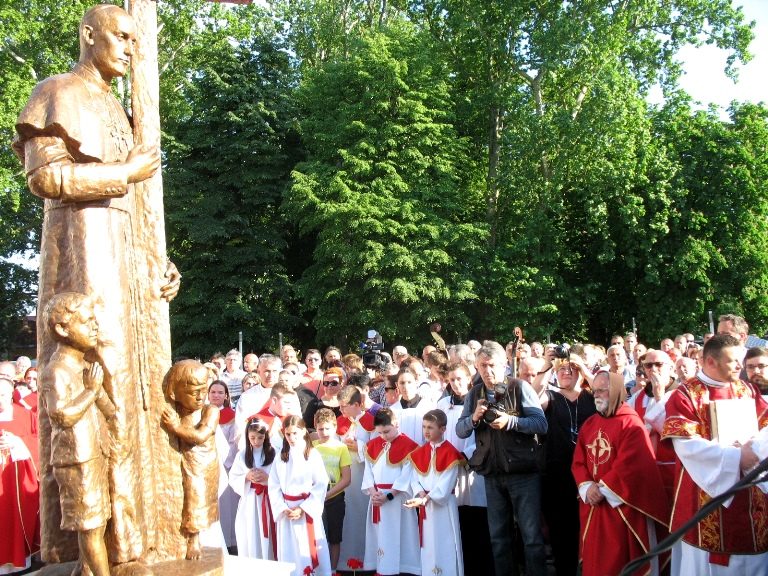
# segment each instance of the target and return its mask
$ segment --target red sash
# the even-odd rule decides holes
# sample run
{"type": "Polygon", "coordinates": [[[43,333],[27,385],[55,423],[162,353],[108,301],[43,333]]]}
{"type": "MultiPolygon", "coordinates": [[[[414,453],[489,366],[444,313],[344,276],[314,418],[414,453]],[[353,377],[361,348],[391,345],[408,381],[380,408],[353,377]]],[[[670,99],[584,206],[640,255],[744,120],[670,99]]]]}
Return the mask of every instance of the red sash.
{"type": "MultiPolygon", "coordinates": [[[[380,506],[376,505],[373,505],[372,512],[372,522],[377,525],[380,521],[380,506]]],[[[377,490],[384,489],[392,489],[393,484],[374,484],[374,488],[377,490]]]]}
{"type": "MultiPolygon", "coordinates": [[[[419,539],[420,547],[423,548],[423,525],[424,521],[427,517],[426,508],[426,504],[417,508],[418,525],[419,535],[419,539]]],[[[429,494],[429,491],[426,491],[425,494],[429,494]]]]}
{"type": "MultiPolygon", "coordinates": [[[[313,518],[305,512],[307,532],[310,550],[310,555],[313,568],[316,568],[319,564],[313,518]]],[[[293,495],[283,494],[283,498],[287,502],[304,501],[311,495],[308,493],[304,493],[299,495],[293,495]]]]}
{"type": "Polygon", "coordinates": [[[277,557],[277,548],[275,523],[272,515],[267,486],[262,484],[255,483],[251,483],[251,486],[254,490],[257,496],[262,496],[261,503],[261,519],[262,531],[264,538],[269,538],[272,533],[271,543],[275,560],[277,557]]]}

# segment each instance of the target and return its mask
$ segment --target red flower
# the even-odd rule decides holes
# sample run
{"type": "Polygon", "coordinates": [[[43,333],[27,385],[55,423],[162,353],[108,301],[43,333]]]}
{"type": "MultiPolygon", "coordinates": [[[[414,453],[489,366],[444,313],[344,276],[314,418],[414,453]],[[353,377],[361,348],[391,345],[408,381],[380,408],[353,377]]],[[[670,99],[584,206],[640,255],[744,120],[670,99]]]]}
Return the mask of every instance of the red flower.
{"type": "Polygon", "coordinates": [[[354,558],[349,558],[347,562],[348,567],[353,570],[363,569],[363,563],[360,559],[354,558]]]}
{"type": "Polygon", "coordinates": [[[308,566],[305,567],[303,571],[303,574],[308,576],[313,574],[314,573],[312,567],[308,565],[308,566]]]}

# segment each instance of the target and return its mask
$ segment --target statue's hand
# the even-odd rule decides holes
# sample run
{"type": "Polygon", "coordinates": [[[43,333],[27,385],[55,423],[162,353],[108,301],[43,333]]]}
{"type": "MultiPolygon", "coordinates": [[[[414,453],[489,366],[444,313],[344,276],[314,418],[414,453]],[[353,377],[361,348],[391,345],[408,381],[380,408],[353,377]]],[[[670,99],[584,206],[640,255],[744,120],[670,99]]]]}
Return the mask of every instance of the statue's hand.
{"type": "Polygon", "coordinates": [[[126,160],[125,165],[128,171],[128,182],[133,183],[140,182],[152,177],[159,168],[161,161],[159,146],[149,146],[141,144],[136,146],[130,151],[126,160]]]}
{"type": "Polygon", "coordinates": [[[165,406],[162,411],[161,420],[164,426],[172,431],[180,424],[180,420],[177,413],[173,409],[168,406],[165,406]]]}
{"type": "Polygon", "coordinates": [[[89,369],[85,369],[83,375],[83,383],[85,388],[93,391],[98,392],[102,385],[104,378],[104,373],[100,364],[96,363],[92,363],[89,369]]]}
{"type": "Polygon", "coordinates": [[[180,287],[181,274],[179,272],[175,264],[169,261],[164,276],[168,280],[166,284],[161,287],[161,298],[169,302],[175,298],[179,291],[180,287]]]}

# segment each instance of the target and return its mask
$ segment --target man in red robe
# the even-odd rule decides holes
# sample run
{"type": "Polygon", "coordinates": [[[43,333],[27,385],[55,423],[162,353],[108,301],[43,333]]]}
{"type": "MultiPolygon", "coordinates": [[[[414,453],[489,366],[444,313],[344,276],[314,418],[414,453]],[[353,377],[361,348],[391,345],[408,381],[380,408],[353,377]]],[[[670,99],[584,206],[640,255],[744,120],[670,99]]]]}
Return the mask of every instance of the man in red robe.
{"type": "Polygon", "coordinates": [[[37,469],[33,458],[36,454],[37,436],[36,419],[34,413],[12,402],[13,381],[0,376],[0,519],[0,573],[9,573],[29,568],[31,555],[39,549],[39,486],[37,476],[37,469]]]}
{"type": "MultiPolygon", "coordinates": [[[[728,399],[745,399],[754,406],[758,428],[768,427],[768,405],[753,385],[740,379],[743,351],[740,340],[728,334],[717,334],[704,345],[702,370],[693,378],[682,384],[671,396],[666,406],[667,419],[664,426],[662,440],[671,440],[676,454],[675,502],[671,519],[671,530],[678,529],[712,498],[723,493],[759,462],[750,440],[742,444],[722,445],[714,438],[710,408],[712,401],[728,399]]],[[[768,497],[765,492],[768,482],[741,491],[695,525],[672,551],[672,574],[689,575],[748,574],[752,576],[768,574],[768,497]]]]}
{"type": "MultiPolygon", "coordinates": [[[[626,397],[623,376],[600,371],[595,377],[592,386],[597,412],[586,421],[579,432],[572,469],[580,493],[582,576],[616,576],[626,563],[648,551],[655,540],[655,523],[666,524],[669,517],[669,505],[646,428],[635,411],[624,403],[626,397]]],[[[659,565],[654,563],[652,569],[655,574],[659,565]]],[[[638,573],[646,573],[647,566],[638,573]]]]}

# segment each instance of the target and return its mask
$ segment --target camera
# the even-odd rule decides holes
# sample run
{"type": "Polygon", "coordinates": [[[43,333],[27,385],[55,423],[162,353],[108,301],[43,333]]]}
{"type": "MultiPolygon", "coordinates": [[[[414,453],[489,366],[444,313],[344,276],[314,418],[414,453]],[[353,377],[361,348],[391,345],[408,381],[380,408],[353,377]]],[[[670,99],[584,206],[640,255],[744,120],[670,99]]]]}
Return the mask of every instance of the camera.
{"type": "Polygon", "coordinates": [[[382,337],[376,330],[372,329],[367,331],[367,339],[360,344],[361,353],[363,365],[367,368],[381,369],[386,364],[386,360],[381,353],[384,349],[382,337]]]}
{"type": "Polygon", "coordinates": [[[494,401],[487,403],[487,408],[483,416],[484,421],[489,424],[495,420],[500,416],[507,413],[507,409],[504,402],[508,389],[506,383],[496,383],[494,386],[494,401]]]}
{"type": "Polygon", "coordinates": [[[566,360],[570,358],[571,350],[571,346],[567,343],[562,343],[557,345],[553,348],[554,352],[555,358],[562,359],[566,360]]]}

